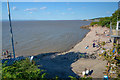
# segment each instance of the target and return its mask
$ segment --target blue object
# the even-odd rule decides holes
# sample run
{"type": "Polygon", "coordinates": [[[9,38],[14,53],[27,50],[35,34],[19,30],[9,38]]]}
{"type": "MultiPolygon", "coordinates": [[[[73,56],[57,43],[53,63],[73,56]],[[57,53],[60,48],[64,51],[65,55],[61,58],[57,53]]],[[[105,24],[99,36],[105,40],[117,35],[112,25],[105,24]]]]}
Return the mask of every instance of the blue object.
{"type": "Polygon", "coordinates": [[[113,52],[114,54],[115,50],[114,48],[112,52],[113,52]]]}
{"type": "Polygon", "coordinates": [[[8,59],[4,59],[0,60],[2,61],[2,64],[5,63],[6,60],[8,62],[6,63],[8,66],[13,64],[15,61],[19,61],[25,59],[25,57],[21,56],[20,57],[8,59]]]}
{"type": "Polygon", "coordinates": [[[87,50],[89,46],[87,46],[86,48],[87,50]]]}
{"type": "Polygon", "coordinates": [[[106,75],[104,75],[104,79],[102,80],[108,80],[108,76],[106,75]]]}
{"type": "Polygon", "coordinates": [[[15,58],[15,54],[14,43],[13,35],[12,26],[10,13],[9,2],[7,0],[8,10],[9,22],[9,24],[11,36],[12,45],[13,53],[14,58],[15,58]]]}

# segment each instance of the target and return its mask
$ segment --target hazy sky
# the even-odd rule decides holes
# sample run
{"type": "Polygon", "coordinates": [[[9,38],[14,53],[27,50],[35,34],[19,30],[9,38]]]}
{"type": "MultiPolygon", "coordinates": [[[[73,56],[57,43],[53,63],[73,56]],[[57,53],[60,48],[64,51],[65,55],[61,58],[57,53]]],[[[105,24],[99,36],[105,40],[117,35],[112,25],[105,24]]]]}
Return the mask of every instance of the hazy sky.
{"type": "MultiPolygon", "coordinates": [[[[120,0],[8,0],[11,2],[118,2],[120,0]]],[[[1,0],[1,2],[7,2],[7,0],[1,0]]]]}
{"type": "MultiPolygon", "coordinates": [[[[114,11],[117,10],[118,6],[118,3],[116,2],[10,2],[11,16],[13,21],[14,20],[77,20],[90,19],[100,17],[111,16],[114,11]]],[[[7,4],[6,2],[2,2],[2,18],[3,20],[7,20],[8,19],[7,4]]]]}

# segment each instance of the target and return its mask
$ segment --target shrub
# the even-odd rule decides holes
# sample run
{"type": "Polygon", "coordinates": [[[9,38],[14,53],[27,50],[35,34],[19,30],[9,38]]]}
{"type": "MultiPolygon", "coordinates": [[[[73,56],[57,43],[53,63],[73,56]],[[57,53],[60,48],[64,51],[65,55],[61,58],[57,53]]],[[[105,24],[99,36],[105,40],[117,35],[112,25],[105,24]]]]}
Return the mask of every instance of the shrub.
{"type": "Polygon", "coordinates": [[[71,76],[69,76],[70,80],[92,80],[92,77],[84,77],[78,78],[71,76]]]}
{"type": "Polygon", "coordinates": [[[96,24],[99,24],[101,26],[105,26],[109,28],[110,28],[110,22],[112,22],[112,26],[116,26],[116,22],[120,20],[120,10],[116,10],[112,15],[111,17],[105,17],[99,18],[99,22],[92,22],[90,25],[92,26],[96,24]]]}
{"type": "Polygon", "coordinates": [[[99,24],[99,22],[91,22],[90,26],[94,26],[95,24],[99,24]]]}
{"type": "Polygon", "coordinates": [[[2,69],[2,79],[8,79],[12,78],[25,79],[25,80],[28,79],[26,80],[33,79],[38,79],[45,78],[46,73],[42,73],[45,71],[43,70],[38,69],[38,67],[34,64],[29,61],[29,59],[25,59],[27,60],[16,61],[13,65],[7,66],[6,67],[5,63],[3,64],[2,69]]]}
{"type": "Polygon", "coordinates": [[[103,40],[103,42],[101,42],[101,45],[104,46],[106,44],[103,40]]]}

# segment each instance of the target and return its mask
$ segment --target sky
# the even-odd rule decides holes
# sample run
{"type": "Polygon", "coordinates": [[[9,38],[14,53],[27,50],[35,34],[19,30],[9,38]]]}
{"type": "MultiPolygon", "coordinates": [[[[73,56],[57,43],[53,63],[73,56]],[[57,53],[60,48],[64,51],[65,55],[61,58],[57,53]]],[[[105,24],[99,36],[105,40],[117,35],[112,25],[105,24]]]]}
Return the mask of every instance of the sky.
{"type": "MultiPolygon", "coordinates": [[[[114,11],[118,9],[118,3],[116,2],[10,2],[10,6],[11,16],[12,20],[78,20],[91,19],[101,17],[107,17],[111,16],[114,11]]],[[[2,2],[2,20],[8,20],[7,4],[6,2],[2,2]]]]}
{"type": "MultiPolygon", "coordinates": [[[[120,0],[43,0],[45,1],[41,0],[8,0],[11,2],[118,2],[120,0]]],[[[7,2],[7,0],[0,0],[2,2],[7,2]]]]}

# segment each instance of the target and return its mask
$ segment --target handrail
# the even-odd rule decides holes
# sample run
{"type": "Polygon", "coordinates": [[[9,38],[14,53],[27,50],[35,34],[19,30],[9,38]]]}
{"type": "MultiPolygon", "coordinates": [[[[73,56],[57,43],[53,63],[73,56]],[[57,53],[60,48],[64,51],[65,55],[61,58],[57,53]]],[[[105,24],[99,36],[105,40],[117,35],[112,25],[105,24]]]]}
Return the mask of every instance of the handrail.
{"type": "Polygon", "coordinates": [[[10,26],[9,24],[10,28],[11,38],[12,43],[13,55],[15,59],[15,55],[14,42],[12,29],[11,19],[10,12],[9,4],[9,1],[7,0],[8,13],[9,18],[9,22],[10,26]]]}

